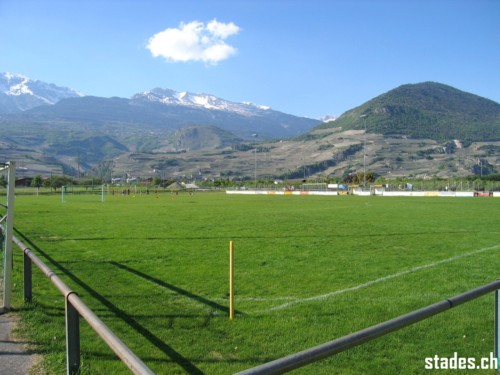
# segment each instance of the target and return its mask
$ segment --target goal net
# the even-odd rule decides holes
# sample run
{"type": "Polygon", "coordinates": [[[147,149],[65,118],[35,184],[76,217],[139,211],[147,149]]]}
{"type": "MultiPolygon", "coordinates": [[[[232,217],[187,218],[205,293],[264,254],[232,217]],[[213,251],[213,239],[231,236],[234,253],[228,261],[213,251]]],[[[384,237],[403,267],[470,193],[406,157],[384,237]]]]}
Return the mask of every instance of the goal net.
{"type": "Polygon", "coordinates": [[[327,183],[307,183],[301,185],[301,190],[306,191],[327,191],[327,183]]]}

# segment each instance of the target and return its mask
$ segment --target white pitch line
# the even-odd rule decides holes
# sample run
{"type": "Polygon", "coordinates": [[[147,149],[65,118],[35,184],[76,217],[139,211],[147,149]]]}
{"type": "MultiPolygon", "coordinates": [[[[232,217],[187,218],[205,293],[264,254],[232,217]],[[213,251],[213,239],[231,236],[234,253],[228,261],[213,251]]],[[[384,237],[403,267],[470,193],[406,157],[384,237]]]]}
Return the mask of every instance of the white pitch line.
{"type": "Polygon", "coordinates": [[[348,292],[355,291],[381,282],[409,274],[420,270],[430,268],[445,263],[451,262],[459,259],[495,249],[500,248],[500,245],[493,246],[462,254],[424,265],[411,268],[410,269],[369,281],[355,286],[335,291],[329,293],[306,298],[301,299],[282,304],[268,309],[258,311],[254,313],[262,313],[285,309],[291,306],[298,304],[330,298],[330,297],[348,292]]]}

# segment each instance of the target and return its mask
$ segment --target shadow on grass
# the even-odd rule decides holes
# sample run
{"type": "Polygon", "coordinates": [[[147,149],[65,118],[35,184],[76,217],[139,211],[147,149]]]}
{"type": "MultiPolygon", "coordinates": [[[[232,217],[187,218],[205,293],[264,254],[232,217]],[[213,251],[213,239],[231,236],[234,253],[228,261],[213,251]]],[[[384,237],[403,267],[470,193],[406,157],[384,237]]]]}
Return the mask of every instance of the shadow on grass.
{"type": "MultiPolygon", "coordinates": [[[[206,305],[212,308],[223,312],[229,315],[229,307],[222,305],[200,296],[196,295],[176,286],[146,274],[142,272],[114,261],[109,261],[109,263],[121,269],[131,273],[144,279],[160,286],[168,289],[186,297],[193,299],[193,300],[206,305]]],[[[235,310],[236,314],[243,315],[243,313],[235,310]]]]}
{"type": "Polygon", "coordinates": [[[109,301],[86,284],[49,255],[43,251],[31,241],[28,237],[16,230],[20,237],[33,249],[43,256],[62,272],[81,287],[93,297],[96,299],[129,325],[156,347],[167,355],[180,366],[189,374],[203,374],[203,372],[188,360],[170,346],[164,342],[153,333],[143,326],[132,317],[109,301]]]}

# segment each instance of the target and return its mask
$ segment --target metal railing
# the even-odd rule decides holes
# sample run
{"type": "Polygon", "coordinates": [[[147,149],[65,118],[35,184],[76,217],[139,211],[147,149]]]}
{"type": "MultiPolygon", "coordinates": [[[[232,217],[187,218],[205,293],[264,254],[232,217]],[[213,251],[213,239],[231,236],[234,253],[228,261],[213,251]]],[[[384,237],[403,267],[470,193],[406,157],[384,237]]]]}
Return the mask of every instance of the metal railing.
{"type": "Polygon", "coordinates": [[[499,297],[500,279],[489,284],[484,285],[480,287],[412,312],[342,337],[315,347],[284,357],[238,373],[236,375],[277,374],[281,374],[290,371],[349,349],[428,318],[494,291],[495,297],[494,353],[497,360],[500,356],[499,342],[500,336],[500,310],[499,297]]]}
{"type": "Polygon", "coordinates": [[[31,303],[32,297],[32,263],[36,265],[44,274],[56,287],[62,294],[65,298],[67,374],[78,374],[80,370],[80,339],[79,316],[83,317],[89,325],[102,339],[134,374],[147,375],[155,373],[150,369],[107,327],[79,297],[77,293],[71,289],[21,241],[17,237],[13,236],[13,242],[24,252],[24,300],[31,303]]]}

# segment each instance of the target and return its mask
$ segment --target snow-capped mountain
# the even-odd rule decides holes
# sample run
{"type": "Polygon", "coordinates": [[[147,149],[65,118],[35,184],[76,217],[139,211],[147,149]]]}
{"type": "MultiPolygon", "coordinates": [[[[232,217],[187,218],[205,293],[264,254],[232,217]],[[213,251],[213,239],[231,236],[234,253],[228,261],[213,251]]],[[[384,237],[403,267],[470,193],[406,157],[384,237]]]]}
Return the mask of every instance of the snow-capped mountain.
{"type": "Polygon", "coordinates": [[[110,127],[109,123],[120,124],[120,131],[148,127],[154,130],[173,131],[189,125],[205,125],[214,126],[229,132],[243,139],[252,139],[252,134],[257,133],[265,138],[288,138],[300,135],[319,123],[317,120],[299,117],[273,110],[268,107],[256,105],[248,102],[238,103],[222,99],[210,94],[196,94],[158,88],[136,94],[130,99],[114,97],[108,98],[83,95],[74,90],[35,80],[19,74],[0,73],[0,119],[13,122],[20,121],[30,122],[35,120],[47,122],[59,122],[63,119],[69,123],[86,124],[87,128],[100,124],[110,127]]]}
{"type": "Polygon", "coordinates": [[[225,100],[209,94],[195,94],[187,92],[179,92],[169,89],[156,88],[151,90],[140,93],[133,96],[131,100],[146,100],[167,105],[179,105],[193,107],[203,108],[211,110],[216,110],[236,113],[242,115],[251,116],[261,112],[270,110],[270,107],[256,105],[249,102],[238,103],[225,100]]]}
{"type": "Polygon", "coordinates": [[[37,80],[33,80],[21,74],[5,73],[0,73],[0,112],[9,113],[24,111],[42,105],[51,105],[56,103],[60,100],[66,98],[83,96],[81,93],[69,88],[57,86],[53,84],[47,83],[37,80]]]}

